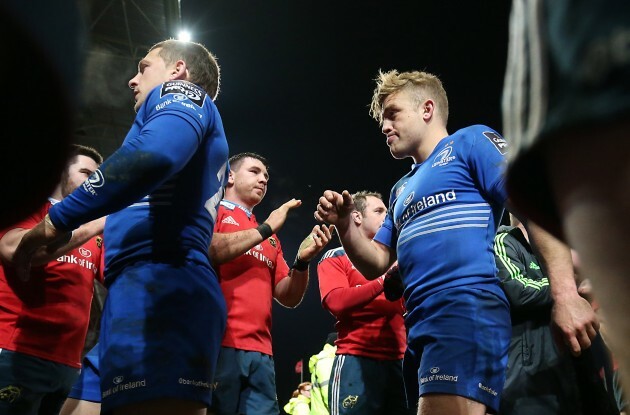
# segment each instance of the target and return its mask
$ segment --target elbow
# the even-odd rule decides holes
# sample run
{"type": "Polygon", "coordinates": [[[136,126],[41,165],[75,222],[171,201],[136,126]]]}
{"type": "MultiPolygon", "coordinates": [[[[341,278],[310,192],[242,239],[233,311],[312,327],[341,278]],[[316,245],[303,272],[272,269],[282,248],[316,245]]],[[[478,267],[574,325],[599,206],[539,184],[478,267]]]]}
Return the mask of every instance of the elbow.
{"type": "Polygon", "coordinates": [[[328,296],[327,296],[323,299],[322,303],[322,307],[330,313],[336,318],[343,312],[343,308],[336,306],[333,301],[333,305],[329,300],[328,302],[328,296]]]}
{"type": "Polygon", "coordinates": [[[0,247],[0,263],[7,265],[12,265],[13,263],[15,251],[14,249],[1,249],[0,247]]]}

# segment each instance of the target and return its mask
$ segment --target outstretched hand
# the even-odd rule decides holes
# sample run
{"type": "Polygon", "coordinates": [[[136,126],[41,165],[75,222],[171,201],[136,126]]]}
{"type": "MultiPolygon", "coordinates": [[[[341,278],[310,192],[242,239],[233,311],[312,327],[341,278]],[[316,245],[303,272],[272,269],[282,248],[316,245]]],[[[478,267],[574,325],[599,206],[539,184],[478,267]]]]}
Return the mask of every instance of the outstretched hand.
{"type": "Polygon", "coordinates": [[[351,217],[350,214],[355,208],[354,202],[349,192],[345,189],[341,194],[327,189],[320,198],[314,215],[315,219],[319,221],[333,224],[339,226],[345,226],[351,217]]]}
{"type": "Polygon", "coordinates": [[[315,225],[311,233],[303,240],[298,249],[298,257],[304,261],[310,261],[323,249],[332,238],[335,229],[334,225],[327,226],[325,225],[315,225]]]}
{"type": "Polygon", "coordinates": [[[288,212],[292,209],[301,206],[302,202],[299,200],[293,198],[282,205],[270,213],[269,217],[263,222],[267,223],[271,228],[273,233],[277,233],[284,224],[287,218],[288,212]]]}
{"type": "Polygon", "coordinates": [[[23,281],[28,281],[30,278],[31,265],[33,256],[41,247],[53,244],[60,239],[68,235],[67,233],[61,233],[50,223],[46,220],[43,220],[23,236],[14,254],[12,262],[19,278],[23,281]]]}

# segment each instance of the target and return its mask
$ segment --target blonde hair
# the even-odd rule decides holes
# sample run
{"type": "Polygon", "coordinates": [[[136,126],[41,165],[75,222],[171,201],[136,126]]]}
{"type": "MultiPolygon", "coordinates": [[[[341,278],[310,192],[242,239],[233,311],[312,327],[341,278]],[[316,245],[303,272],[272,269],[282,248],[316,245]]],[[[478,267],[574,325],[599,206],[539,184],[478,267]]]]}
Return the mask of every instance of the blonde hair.
{"type": "Polygon", "coordinates": [[[304,382],[300,384],[299,384],[297,389],[293,391],[292,396],[292,398],[294,398],[298,397],[301,393],[301,391],[305,389],[306,386],[312,386],[311,382],[304,382]]]}
{"type": "Polygon", "coordinates": [[[426,99],[430,99],[434,100],[438,113],[445,124],[447,123],[449,112],[447,95],[442,83],[437,76],[430,73],[418,71],[404,72],[399,73],[396,69],[385,72],[380,70],[376,79],[375,77],[376,85],[370,107],[370,115],[382,125],[383,119],[383,103],[387,97],[404,89],[412,90],[414,93],[414,98],[418,106],[426,99]]]}

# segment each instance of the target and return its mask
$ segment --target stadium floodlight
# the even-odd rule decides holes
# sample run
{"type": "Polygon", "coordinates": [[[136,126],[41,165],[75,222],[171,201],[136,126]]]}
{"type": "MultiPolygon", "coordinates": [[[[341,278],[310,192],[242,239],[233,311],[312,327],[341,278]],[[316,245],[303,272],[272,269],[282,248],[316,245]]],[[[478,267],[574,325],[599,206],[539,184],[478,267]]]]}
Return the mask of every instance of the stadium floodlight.
{"type": "Polygon", "coordinates": [[[178,34],[178,39],[184,41],[191,41],[192,37],[189,31],[185,30],[180,30],[178,34]]]}

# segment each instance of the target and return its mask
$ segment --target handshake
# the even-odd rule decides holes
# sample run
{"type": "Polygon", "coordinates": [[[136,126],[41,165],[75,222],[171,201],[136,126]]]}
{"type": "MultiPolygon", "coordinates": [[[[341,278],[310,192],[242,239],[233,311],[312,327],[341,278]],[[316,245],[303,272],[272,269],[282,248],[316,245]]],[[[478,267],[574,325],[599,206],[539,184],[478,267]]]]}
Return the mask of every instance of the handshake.
{"type": "Polygon", "coordinates": [[[388,270],[384,276],[383,285],[384,289],[384,293],[387,300],[392,301],[396,301],[400,299],[403,294],[404,288],[400,274],[398,269],[398,265],[394,265],[388,270]]]}

